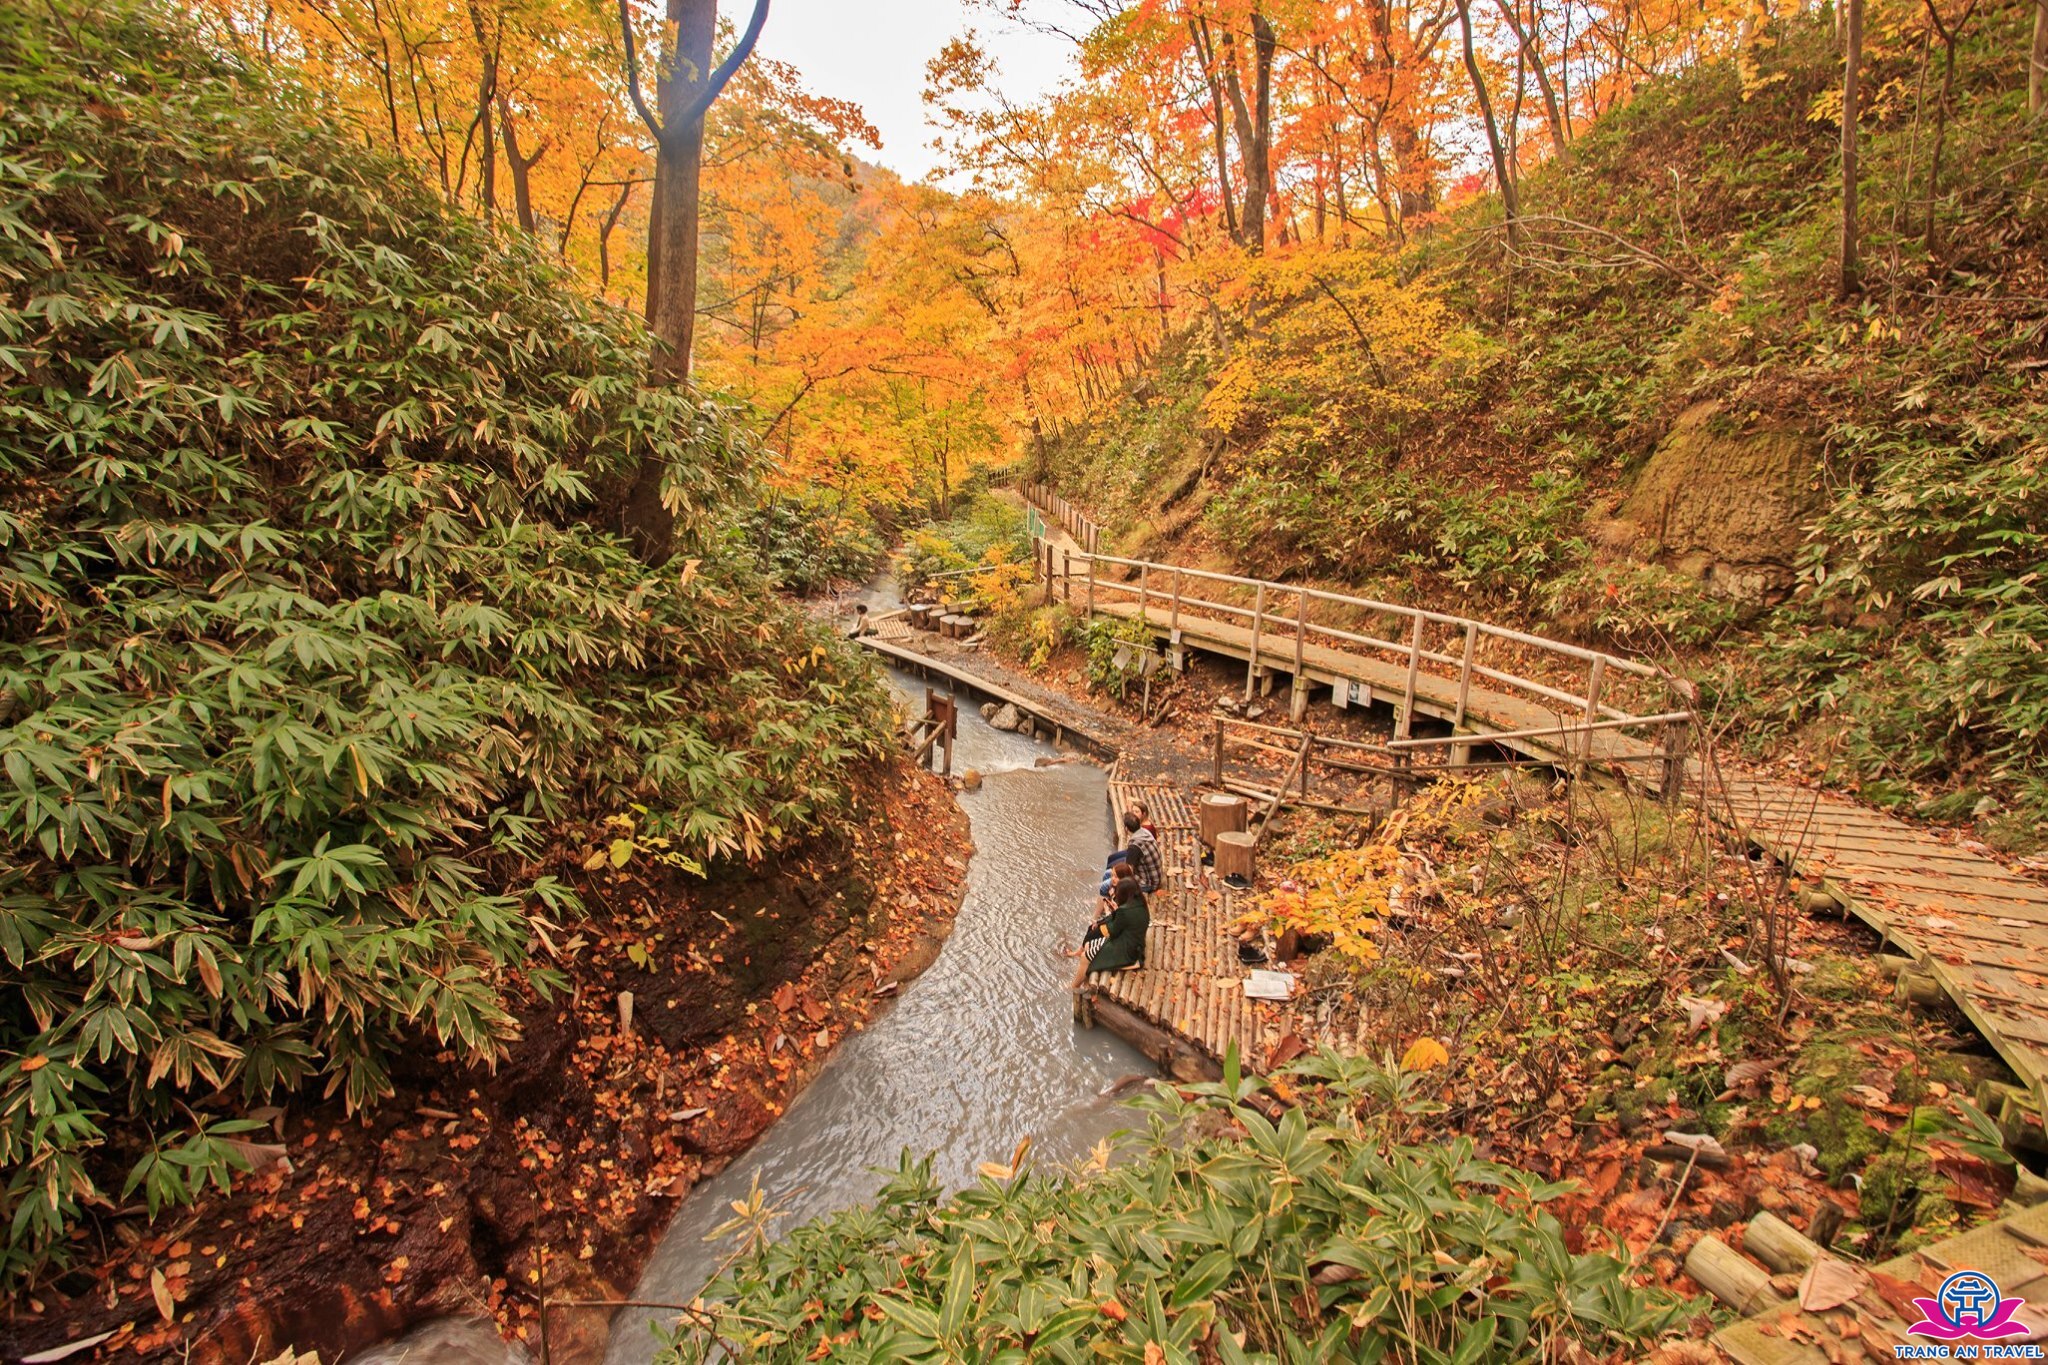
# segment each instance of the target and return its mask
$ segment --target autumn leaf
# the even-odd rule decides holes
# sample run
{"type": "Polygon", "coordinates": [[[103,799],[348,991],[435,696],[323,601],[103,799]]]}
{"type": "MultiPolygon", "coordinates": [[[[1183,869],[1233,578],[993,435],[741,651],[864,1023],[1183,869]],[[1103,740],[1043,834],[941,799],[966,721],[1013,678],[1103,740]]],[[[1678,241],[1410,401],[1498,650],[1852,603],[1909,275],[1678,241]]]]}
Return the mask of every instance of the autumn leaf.
{"type": "Polygon", "coordinates": [[[1399,1065],[1404,1070],[1426,1070],[1448,1065],[1449,1055],[1444,1045],[1433,1038],[1424,1036],[1411,1043],[1401,1057],[1399,1065]]]}

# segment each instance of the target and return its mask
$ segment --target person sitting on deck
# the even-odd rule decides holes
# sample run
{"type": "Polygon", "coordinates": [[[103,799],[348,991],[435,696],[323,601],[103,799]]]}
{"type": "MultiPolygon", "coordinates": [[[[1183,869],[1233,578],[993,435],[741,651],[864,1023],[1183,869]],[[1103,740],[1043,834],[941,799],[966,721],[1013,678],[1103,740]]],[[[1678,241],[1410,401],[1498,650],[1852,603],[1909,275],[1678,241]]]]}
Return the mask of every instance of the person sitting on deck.
{"type": "Polygon", "coordinates": [[[1107,889],[1101,892],[1091,911],[1081,945],[1065,952],[1067,957],[1080,957],[1090,953],[1104,935],[1104,926],[1118,903],[1120,889],[1127,884],[1135,885],[1136,871],[1128,862],[1120,861],[1114,865],[1106,878],[1107,889]]]}
{"type": "MultiPolygon", "coordinates": [[[[1131,851],[1128,845],[1112,852],[1107,858],[1099,890],[1100,894],[1106,897],[1112,892],[1112,877],[1116,868],[1130,864],[1131,851]]],[[[1131,826],[1131,818],[1135,816],[1137,823],[1136,828],[1144,831],[1148,837],[1154,840],[1153,847],[1156,853],[1156,827],[1150,822],[1148,809],[1143,802],[1133,802],[1127,811],[1124,821],[1125,828],[1135,833],[1131,826]]],[[[1146,890],[1157,890],[1156,884],[1146,890]]]]}
{"type": "Polygon", "coordinates": [[[1152,829],[1142,820],[1141,808],[1135,807],[1125,813],[1123,823],[1127,834],[1126,859],[1135,872],[1139,889],[1148,895],[1158,891],[1163,881],[1163,861],[1160,846],[1152,829]]]}
{"type": "Polygon", "coordinates": [[[872,633],[872,628],[869,621],[869,608],[865,602],[855,603],[855,623],[847,638],[854,639],[859,639],[872,633]]]}
{"type": "Polygon", "coordinates": [[[1146,934],[1150,924],[1149,906],[1135,878],[1126,878],[1117,883],[1117,905],[1110,915],[1093,927],[1083,945],[1083,961],[1078,965],[1071,987],[1079,990],[1089,974],[1142,968],[1145,956],[1146,934]]]}

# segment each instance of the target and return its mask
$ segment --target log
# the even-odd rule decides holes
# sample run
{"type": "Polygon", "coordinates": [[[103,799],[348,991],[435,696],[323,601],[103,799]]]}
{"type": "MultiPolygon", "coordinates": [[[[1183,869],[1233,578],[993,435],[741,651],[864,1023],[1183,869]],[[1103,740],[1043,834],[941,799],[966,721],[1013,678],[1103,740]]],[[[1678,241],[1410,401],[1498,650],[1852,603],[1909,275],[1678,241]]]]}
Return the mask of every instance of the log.
{"type": "Polygon", "coordinates": [[[1897,1003],[1913,1005],[1925,1009],[1934,1009],[1950,1004],[1950,997],[1930,972],[1917,966],[1901,970],[1896,978],[1894,994],[1897,1003]]]}
{"type": "Polygon", "coordinates": [[[1687,1254],[1684,1264],[1685,1273],[1715,1297],[1745,1316],[1784,1306],[1788,1301],[1770,1287],[1770,1274],[1714,1237],[1701,1237],[1687,1254]]]}
{"type": "Polygon", "coordinates": [[[1228,832],[1243,832],[1249,828],[1249,803],[1241,795],[1208,793],[1201,796],[1198,802],[1198,826],[1200,842],[1206,847],[1214,849],[1218,835],[1228,832]]]}
{"type": "Polygon", "coordinates": [[[1215,844],[1215,871],[1219,877],[1237,876],[1248,882],[1255,876],[1255,839],[1251,834],[1241,831],[1227,831],[1217,834],[1215,844]]]}
{"type": "Polygon", "coordinates": [[[1760,1212],[1750,1220],[1743,1237],[1744,1251],[1777,1273],[1802,1273],[1823,1255],[1822,1248],[1790,1225],[1769,1212],[1760,1212]]]}
{"type": "Polygon", "coordinates": [[[932,626],[932,609],[929,603],[917,603],[907,607],[907,616],[911,627],[920,630],[930,630],[932,626]]]}

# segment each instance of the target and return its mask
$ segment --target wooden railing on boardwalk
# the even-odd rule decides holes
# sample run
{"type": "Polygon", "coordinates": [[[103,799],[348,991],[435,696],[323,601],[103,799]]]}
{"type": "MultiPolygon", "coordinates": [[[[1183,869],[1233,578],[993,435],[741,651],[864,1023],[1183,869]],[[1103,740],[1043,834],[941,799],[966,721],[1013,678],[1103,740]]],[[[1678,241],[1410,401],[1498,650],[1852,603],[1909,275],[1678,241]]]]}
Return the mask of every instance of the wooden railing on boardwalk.
{"type": "Polygon", "coordinates": [[[1040,539],[1033,558],[1047,601],[1056,593],[1087,612],[1145,621],[1177,647],[1186,645],[1245,658],[1248,699],[1270,672],[1287,672],[1293,677],[1293,716],[1300,717],[1312,680],[1348,690],[1354,684],[1398,705],[1393,748],[1411,748],[1480,739],[1584,761],[1662,762],[1661,786],[1674,791],[1694,714],[1677,697],[1671,676],[1649,664],[1476,619],[1321,589],[1106,554],[1062,551],[1040,539]],[[1446,739],[1412,737],[1417,710],[1438,715],[1469,735],[1446,739]]]}
{"type": "Polygon", "coordinates": [[[1100,526],[1041,482],[1032,481],[1019,484],[1019,491],[1048,517],[1062,527],[1086,553],[1097,553],[1100,549],[1100,526]]]}

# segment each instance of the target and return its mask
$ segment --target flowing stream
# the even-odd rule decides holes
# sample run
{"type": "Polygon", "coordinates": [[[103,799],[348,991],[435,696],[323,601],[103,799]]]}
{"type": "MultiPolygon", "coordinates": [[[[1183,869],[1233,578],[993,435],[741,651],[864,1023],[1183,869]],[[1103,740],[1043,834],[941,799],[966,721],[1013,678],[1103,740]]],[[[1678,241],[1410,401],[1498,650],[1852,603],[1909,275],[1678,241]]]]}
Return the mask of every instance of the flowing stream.
{"type": "MultiPolygon", "coordinates": [[[[982,1161],[1006,1161],[1019,1138],[1030,1135],[1038,1163],[1077,1159],[1129,1118],[1105,1093],[1120,1077],[1151,1069],[1139,1053],[1107,1033],[1076,1028],[1065,984],[1073,964],[1060,953],[1077,939],[1110,839],[1105,775],[1087,762],[1034,766],[1052,747],[989,727],[963,697],[955,773],[971,767],[984,775],[981,789],[960,794],[976,845],[955,930],[934,963],[876,1023],[846,1040],[778,1122],[731,1167],[687,1196],[642,1277],[637,1299],[687,1303],[730,1250],[703,1240],[758,1179],[769,1204],[786,1212],[785,1226],[858,1204],[873,1195],[903,1148],[934,1155],[934,1176],[950,1188],[967,1184],[982,1161]]],[[[657,1344],[648,1322],[668,1315],[628,1309],[614,1323],[607,1365],[634,1365],[652,1359],[657,1344]]],[[[892,672],[891,683],[915,710],[922,711],[924,682],[892,672]]]]}
{"type": "MultiPolygon", "coordinates": [[[[1032,1137],[1034,1164],[1077,1160],[1129,1119],[1109,1093],[1119,1079],[1153,1070],[1140,1054],[1105,1031],[1082,1031],[1072,1021],[1067,982],[1074,964],[1061,953],[1077,940],[1111,837],[1104,772],[1079,761],[1037,766],[1057,753],[1050,745],[993,729],[963,695],[954,773],[977,769],[983,785],[960,795],[975,845],[954,930],[933,964],[870,1027],[845,1039],[783,1116],[731,1166],[687,1195],[649,1261],[634,1297],[645,1302],[688,1303],[731,1250],[704,1240],[758,1179],[768,1205],[782,1212],[781,1228],[862,1203],[877,1191],[903,1149],[934,1156],[934,1176],[950,1189],[969,1183],[983,1161],[1006,1161],[1020,1137],[1032,1137]]],[[[440,1322],[355,1359],[365,1365],[457,1365],[518,1360],[485,1326],[440,1322]]],[[[606,1365],[642,1365],[658,1353],[654,1323],[672,1320],[674,1313],[628,1309],[614,1320],[606,1365]]],[[[888,679],[909,710],[922,714],[925,682],[891,669],[888,679]]]]}

